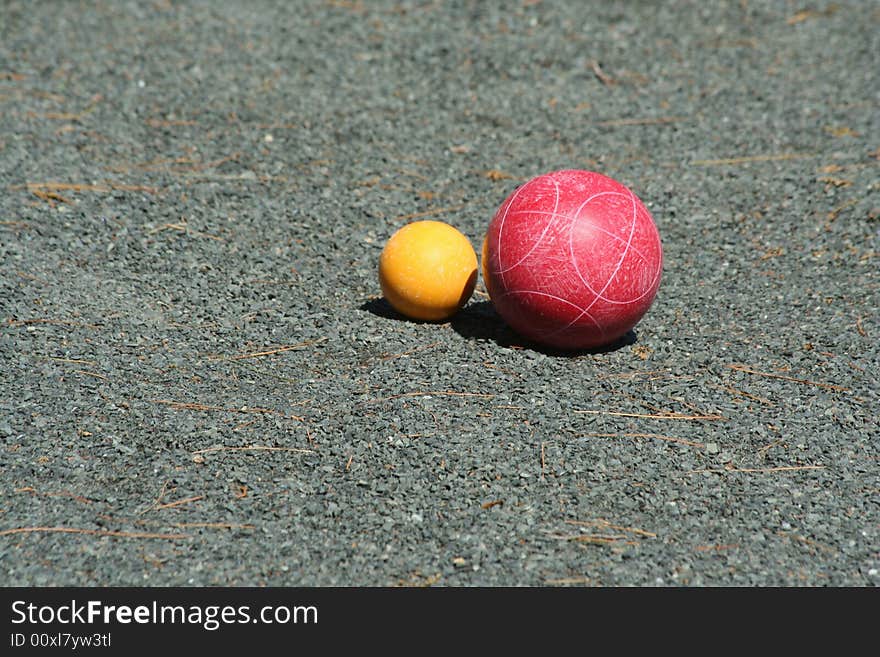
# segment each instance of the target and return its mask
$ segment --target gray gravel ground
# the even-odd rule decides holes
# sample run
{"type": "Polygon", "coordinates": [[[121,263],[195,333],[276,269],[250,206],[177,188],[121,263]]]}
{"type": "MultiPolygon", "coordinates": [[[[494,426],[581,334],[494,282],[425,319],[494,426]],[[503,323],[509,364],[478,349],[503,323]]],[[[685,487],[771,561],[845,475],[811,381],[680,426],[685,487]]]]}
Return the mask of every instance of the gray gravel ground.
{"type": "Polygon", "coordinates": [[[880,10],[876,2],[726,2],[226,1],[0,2],[0,468],[0,584],[9,585],[854,585],[880,585],[879,264],[880,245],[880,10]],[[481,283],[469,305],[450,323],[403,321],[379,297],[376,264],[386,238],[420,215],[453,223],[478,246],[495,208],[522,180],[560,167],[598,170],[630,186],[653,212],[664,242],[666,265],[658,299],[627,342],[600,353],[558,354],[523,343],[495,316],[481,283]]]}

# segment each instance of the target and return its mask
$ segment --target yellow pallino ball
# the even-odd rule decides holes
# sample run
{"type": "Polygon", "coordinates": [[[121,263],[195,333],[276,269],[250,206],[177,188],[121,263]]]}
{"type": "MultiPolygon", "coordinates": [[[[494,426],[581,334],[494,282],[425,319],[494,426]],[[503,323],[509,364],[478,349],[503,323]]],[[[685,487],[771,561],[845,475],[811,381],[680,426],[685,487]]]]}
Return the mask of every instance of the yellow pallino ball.
{"type": "Polygon", "coordinates": [[[379,279],[383,294],[392,307],[402,314],[413,319],[435,321],[447,319],[457,312],[469,299],[474,289],[477,277],[477,259],[473,247],[465,236],[451,225],[437,221],[420,221],[406,225],[393,234],[382,251],[379,263],[379,279]]]}

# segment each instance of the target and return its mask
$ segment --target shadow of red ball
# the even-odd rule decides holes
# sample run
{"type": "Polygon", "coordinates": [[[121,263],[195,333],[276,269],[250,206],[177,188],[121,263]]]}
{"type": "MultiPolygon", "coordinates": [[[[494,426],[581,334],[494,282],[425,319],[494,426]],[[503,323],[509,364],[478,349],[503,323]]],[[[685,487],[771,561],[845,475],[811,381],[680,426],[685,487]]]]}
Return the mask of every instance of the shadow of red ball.
{"type": "Polygon", "coordinates": [[[612,343],[633,328],[651,306],[660,284],[662,268],[662,246],[655,223],[643,203],[624,185],[599,173],[577,170],[563,170],[535,177],[514,191],[499,208],[491,222],[483,243],[482,258],[483,277],[496,312],[518,333],[537,343],[564,350],[591,349],[612,343]]]}

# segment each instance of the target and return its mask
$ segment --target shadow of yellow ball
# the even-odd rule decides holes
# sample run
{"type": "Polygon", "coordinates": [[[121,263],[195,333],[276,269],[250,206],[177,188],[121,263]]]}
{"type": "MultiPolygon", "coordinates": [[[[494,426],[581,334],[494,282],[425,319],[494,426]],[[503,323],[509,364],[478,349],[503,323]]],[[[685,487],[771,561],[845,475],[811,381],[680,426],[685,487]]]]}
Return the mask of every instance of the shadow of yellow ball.
{"type": "Polygon", "coordinates": [[[383,295],[395,310],[412,319],[432,321],[444,320],[455,314],[468,300],[472,294],[477,280],[477,256],[467,237],[450,225],[437,221],[418,221],[406,225],[393,234],[383,249],[379,262],[379,279],[383,295]]]}

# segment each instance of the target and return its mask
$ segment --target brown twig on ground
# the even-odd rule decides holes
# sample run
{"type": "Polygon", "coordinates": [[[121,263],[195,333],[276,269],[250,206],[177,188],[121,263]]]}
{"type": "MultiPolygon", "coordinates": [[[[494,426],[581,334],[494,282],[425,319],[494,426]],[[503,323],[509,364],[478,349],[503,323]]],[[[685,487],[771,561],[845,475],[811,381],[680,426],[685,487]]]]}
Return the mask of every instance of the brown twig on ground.
{"type": "Polygon", "coordinates": [[[786,24],[790,26],[797,24],[810,19],[818,17],[823,15],[823,13],[812,9],[807,9],[797,12],[786,19],[786,24]]]}
{"type": "Polygon", "coordinates": [[[860,137],[861,133],[855,131],[851,128],[847,126],[828,126],[823,130],[827,133],[835,137],[860,137]]]}
{"type": "Polygon", "coordinates": [[[743,397],[775,408],[775,403],[774,403],[768,399],[752,394],[730,386],[722,386],[712,385],[715,389],[725,390],[736,396],[743,397]]]}
{"type": "Polygon", "coordinates": [[[212,360],[231,360],[231,361],[262,357],[299,349],[321,343],[327,340],[327,338],[320,338],[318,339],[280,347],[263,351],[247,353],[225,357],[212,358],[212,360]]]}
{"type": "Polygon", "coordinates": [[[584,543],[604,545],[610,544],[622,541],[624,545],[635,545],[636,541],[631,540],[628,536],[624,535],[583,534],[576,534],[572,535],[566,534],[551,534],[551,537],[556,539],[584,543]]]}
{"type": "Polygon", "coordinates": [[[13,189],[26,188],[30,193],[51,205],[56,201],[70,205],[74,202],[67,197],[60,194],[61,191],[106,193],[113,190],[126,191],[139,191],[149,193],[157,193],[157,189],[153,187],[115,183],[108,183],[103,185],[93,184],[60,183],[54,182],[47,182],[45,183],[29,183],[12,186],[13,189]]]}
{"type": "Polygon", "coordinates": [[[786,438],[784,437],[773,441],[765,445],[757,450],[756,453],[762,457],[760,458],[765,458],[766,452],[773,448],[783,444],[786,442],[786,438]]]}
{"type": "Polygon", "coordinates": [[[72,359],[56,357],[50,357],[45,357],[49,360],[57,362],[64,362],[68,363],[77,364],[98,365],[96,361],[87,360],[83,359],[72,359]]]}
{"type": "Polygon", "coordinates": [[[106,170],[116,173],[123,173],[135,169],[146,171],[162,169],[172,164],[187,163],[191,163],[196,162],[191,158],[185,157],[171,159],[165,158],[159,158],[145,162],[105,167],[106,170]]]}
{"type": "Polygon", "coordinates": [[[831,547],[795,534],[785,532],[780,530],[775,533],[778,535],[799,542],[803,543],[829,553],[837,553],[836,549],[831,547]]]}
{"type": "Polygon", "coordinates": [[[29,493],[35,496],[44,496],[51,497],[55,496],[62,497],[67,497],[79,502],[92,505],[93,501],[83,496],[75,494],[69,491],[64,490],[59,492],[53,492],[41,493],[31,486],[27,486],[20,488],[14,489],[13,492],[18,493],[29,493]]]}
{"type": "Polygon", "coordinates": [[[86,504],[90,504],[95,503],[91,500],[81,495],[75,494],[69,491],[61,491],[59,492],[55,492],[45,493],[46,496],[55,496],[66,497],[74,500],[78,502],[86,504]]]}
{"type": "Polygon", "coordinates": [[[542,441],[540,447],[541,474],[542,480],[545,479],[545,443],[546,442],[542,441]]]}
{"type": "Polygon", "coordinates": [[[731,472],[746,473],[762,473],[813,470],[819,470],[827,468],[823,465],[785,466],[781,466],[762,468],[739,468],[728,463],[724,468],[706,469],[701,469],[689,471],[688,474],[708,473],[727,473],[731,472]]]}
{"type": "Polygon", "coordinates": [[[628,379],[643,376],[651,378],[655,377],[660,374],[661,378],[665,373],[660,370],[639,370],[637,371],[614,373],[600,373],[596,378],[609,379],[628,379]]]}
{"type": "Polygon", "coordinates": [[[727,420],[724,416],[713,414],[706,414],[690,415],[675,413],[643,414],[637,413],[596,410],[574,410],[574,413],[579,414],[607,415],[611,416],[640,418],[647,419],[672,420],[706,421],[727,420]]]}
{"type": "Polygon", "coordinates": [[[400,579],[390,586],[400,588],[424,588],[431,587],[442,579],[442,574],[438,573],[431,575],[423,575],[420,571],[416,570],[409,577],[409,579],[400,579]]]}
{"type": "Polygon", "coordinates": [[[287,415],[283,412],[272,409],[257,407],[250,408],[246,407],[238,408],[232,408],[209,405],[198,403],[179,402],[171,400],[153,399],[151,402],[169,406],[176,410],[213,411],[218,411],[238,413],[252,413],[277,415],[303,421],[305,418],[299,416],[287,415]]]}
{"type": "Polygon", "coordinates": [[[500,499],[490,501],[482,504],[481,507],[482,509],[487,510],[497,506],[503,505],[504,501],[500,499]]]}
{"type": "Polygon", "coordinates": [[[588,521],[566,520],[565,523],[575,525],[589,527],[600,527],[622,532],[635,534],[649,538],[656,538],[658,534],[643,529],[618,525],[603,519],[597,519],[588,521]]]}
{"type": "Polygon", "coordinates": [[[735,363],[727,364],[728,368],[738,371],[750,374],[789,381],[805,385],[810,385],[837,391],[849,391],[849,388],[842,386],[791,377],[784,375],[773,373],[758,371],[744,365],[735,363]]]}
{"type": "Polygon", "coordinates": [[[781,154],[770,154],[717,159],[699,160],[693,161],[692,164],[696,166],[705,166],[736,165],[757,162],[777,161],[810,158],[817,157],[813,154],[803,153],[783,153],[781,154]]]}
{"type": "Polygon", "coordinates": [[[172,502],[155,506],[153,508],[156,510],[166,509],[171,508],[175,508],[188,503],[204,499],[204,495],[200,495],[186,498],[172,502]]]}
{"type": "Polygon", "coordinates": [[[13,319],[7,320],[8,326],[13,327],[39,324],[60,325],[91,328],[100,328],[98,325],[75,322],[64,320],[58,320],[46,318],[36,318],[34,319],[17,320],[13,319]]]}
{"type": "Polygon", "coordinates": [[[552,586],[578,584],[588,584],[592,582],[592,578],[585,576],[580,576],[578,577],[570,577],[551,579],[545,580],[545,584],[552,586]]]}
{"type": "Polygon", "coordinates": [[[20,189],[24,188],[31,192],[44,191],[51,192],[70,191],[106,193],[112,191],[140,191],[150,193],[154,193],[158,192],[158,188],[147,186],[126,184],[110,182],[103,184],[88,184],[70,183],[50,182],[34,183],[30,182],[23,185],[14,185],[11,189],[20,189]]]}
{"type": "Polygon", "coordinates": [[[482,172],[482,175],[490,180],[494,181],[498,181],[510,179],[517,179],[516,176],[511,175],[496,169],[491,169],[486,171],[482,172]]]}
{"type": "Polygon", "coordinates": [[[603,519],[598,519],[589,521],[565,520],[566,524],[587,528],[596,529],[603,533],[575,534],[551,534],[552,538],[569,541],[592,544],[607,545],[619,543],[625,545],[637,545],[637,540],[633,537],[656,538],[657,534],[642,529],[614,524],[603,519]],[[610,535],[608,531],[618,532],[610,535]]]}
{"type": "Polygon", "coordinates": [[[159,494],[154,502],[148,507],[139,512],[139,515],[142,515],[158,507],[167,492],[168,483],[166,480],[162,485],[159,494]]]}
{"type": "Polygon", "coordinates": [[[238,431],[257,422],[257,420],[249,420],[251,421],[242,422],[233,427],[233,431],[238,431]]]}
{"type": "Polygon", "coordinates": [[[677,437],[650,433],[586,433],[584,434],[578,434],[578,437],[616,438],[638,438],[653,439],[676,443],[699,448],[703,448],[706,446],[702,443],[677,437]]]}
{"type": "MultiPolygon", "coordinates": [[[[48,285],[47,281],[43,279],[23,271],[17,269],[16,274],[27,280],[31,280],[36,282],[42,285],[48,285]]],[[[0,225],[4,224],[13,223],[17,222],[6,222],[0,221],[0,225]]]]}
{"type": "Polygon", "coordinates": [[[192,120],[168,120],[151,118],[144,121],[150,127],[163,127],[188,126],[197,125],[197,122],[192,120]]]}
{"type": "Polygon", "coordinates": [[[667,124],[689,120],[690,117],[669,116],[669,117],[626,118],[618,119],[606,120],[595,122],[595,125],[603,127],[632,126],[635,125],[656,125],[667,124]]]}
{"type": "Polygon", "coordinates": [[[173,534],[133,532],[106,530],[98,530],[78,528],[62,527],[21,527],[17,528],[0,530],[0,536],[16,534],[33,533],[62,533],[79,534],[125,538],[154,539],[177,540],[191,538],[186,534],[173,534]]]}
{"type": "Polygon", "coordinates": [[[48,202],[50,206],[54,207],[53,201],[57,201],[69,205],[73,204],[71,200],[55,192],[35,190],[30,193],[42,200],[48,202]]]}
{"type": "MultiPolygon", "coordinates": [[[[828,187],[843,188],[853,186],[853,180],[830,176],[822,176],[817,178],[817,182],[824,182],[828,187]]],[[[853,204],[858,201],[855,200],[848,204],[853,204]]]]}
{"type": "Polygon", "coordinates": [[[21,189],[23,188],[35,193],[39,191],[47,191],[51,192],[66,191],[110,192],[110,187],[103,185],[88,184],[66,183],[53,182],[33,183],[29,182],[22,185],[15,185],[11,189],[21,189]]]}
{"type": "Polygon", "coordinates": [[[612,86],[616,84],[616,80],[603,71],[598,61],[594,59],[589,62],[590,69],[602,84],[608,86],[612,86]]]}
{"type": "Polygon", "coordinates": [[[713,544],[711,545],[699,545],[694,548],[697,551],[703,552],[704,551],[720,551],[730,549],[735,549],[739,547],[739,544],[713,544]]]}
{"type": "Polygon", "coordinates": [[[415,392],[402,393],[381,398],[372,399],[367,403],[375,403],[399,398],[408,397],[439,396],[448,396],[471,397],[488,399],[494,397],[494,394],[451,391],[413,391],[415,392]]]}
{"type": "Polygon", "coordinates": [[[315,453],[314,450],[299,448],[264,446],[217,446],[193,451],[192,454],[197,455],[211,452],[224,451],[279,451],[299,453],[315,453]]]}
{"type": "Polygon", "coordinates": [[[293,280],[286,280],[264,279],[251,279],[243,282],[246,285],[270,285],[289,286],[293,286],[297,285],[297,282],[293,280]]]}
{"type": "Polygon", "coordinates": [[[42,493],[32,486],[25,486],[22,488],[15,488],[11,491],[14,493],[29,493],[32,495],[42,495],[46,497],[68,497],[71,499],[84,504],[92,504],[92,500],[81,495],[77,495],[67,490],[64,490],[57,493],[42,493]]]}
{"type": "Polygon", "coordinates": [[[80,370],[76,369],[78,370],[73,370],[73,372],[93,377],[104,380],[110,380],[110,377],[97,373],[84,370],[80,370]]]}
{"type": "Polygon", "coordinates": [[[75,113],[69,112],[52,112],[40,115],[33,112],[28,112],[28,116],[32,118],[39,118],[51,120],[57,120],[78,122],[84,117],[94,111],[97,106],[103,99],[102,94],[95,94],[85,108],[79,112],[75,113]]]}
{"type": "Polygon", "coordinates": [[[860,199],[851,199],[837,206],[827,213],[826,218],[829,223],[836,221],[840,213],[844,210],[857,204],[860,199]]]}
{"type": "Polygon", "coordinates": [[[170,526],[181,528],[209,528],[232,529],[252,529],[256,526],[252,524],[246,524],[213,522],[185,522],[183,523],[175,523],[170,526]]]}
{"type": "Polygon", "coordinates": [[[254,126],[255,127],[262,130],[267,129],[283,129],[292,130],[299,129],[301,126],[295,123],[261,123],[254,126]]]}

